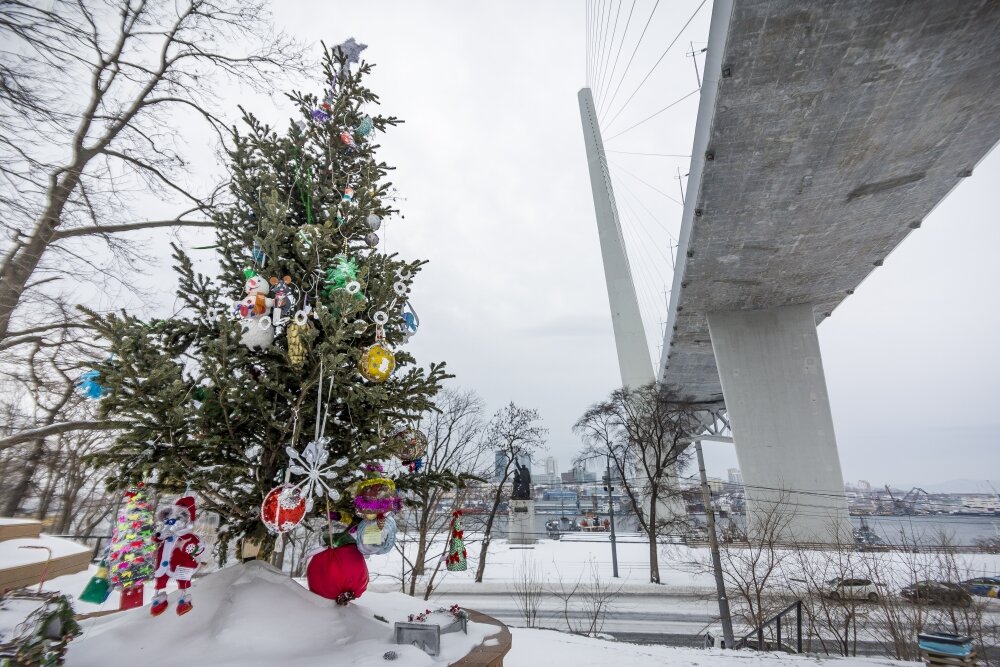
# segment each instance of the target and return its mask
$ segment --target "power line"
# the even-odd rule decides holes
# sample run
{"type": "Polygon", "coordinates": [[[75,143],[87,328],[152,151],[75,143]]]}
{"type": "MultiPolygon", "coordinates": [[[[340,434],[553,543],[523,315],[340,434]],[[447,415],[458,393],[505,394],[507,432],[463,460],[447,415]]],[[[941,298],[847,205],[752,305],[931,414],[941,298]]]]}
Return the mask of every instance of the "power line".
{"type": "Polygon", "coordinates": [[[608,126],[612,125],[617,118],[646,82],[653,72],[670,50],[697,15],[708,0],[702,0],[691,16],[678,33],[663,52],[660,57],[633,92],[608,123],[608,126]]]}
{"type": "MultiPolygon", "coordinates": [[[[618,85],[615,90],[608,104],[609,109],[613,103],[633,61],[637,51],[642,41],[654,14],[661,0],[657,0],[648,18],[640,36],[619,81],[618,85]]],[[[607,110],[603,108],[603,103],[598,111],[600,119],[607,110]]]]}
{"type": "Polygon", "coordinates": [[[639,126],[678,104],[686,99],[699,92],[700,89],[696,89],[678,99],[640,121],[608,138],[606,141],[610,141],[639,126]]]}

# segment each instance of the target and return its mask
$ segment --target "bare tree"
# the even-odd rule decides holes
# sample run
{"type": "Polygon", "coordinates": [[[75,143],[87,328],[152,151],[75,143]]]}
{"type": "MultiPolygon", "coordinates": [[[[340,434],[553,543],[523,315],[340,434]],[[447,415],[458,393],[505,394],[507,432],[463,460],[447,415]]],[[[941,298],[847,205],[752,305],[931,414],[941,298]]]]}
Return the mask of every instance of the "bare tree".
{"type": "MultiPolygon", "coordinates": [[[[481,584],[486,566],[488,550],[491,543],[496,516],[504,498],[505,486],[511,477],[519,457],[532,455],[544,447],[547,430],[538,423],[541,419],[538,410],[520,407],[512,402],[492,416],[486,428],[482,446],[488,458],[490,452],[496,452],[503,458],[504,464],[502,468],[496,468],[490,477],[494,478],[490,494],[475,578],[475,582],[481,584]]],[[[491,466],[497,461],[488,461],[491,466]]]]}
{"type": "Polygon", "coordinates": [[[525,622],[525,627],[531,628],[536,627],[538,615],[544,593],[544,589],[541,578],[542,573],[537,563],[529,557],[524,557],[515,568],[513,580],[511,584],[511,595],[520,616],[525,622]]]}
{"type": "Polygon", "coordinates": [[[43,322],[17,330],[10,328],[15,311],[32,290],[70,275],[101,276],[105,273],[80,243],[97,239],[113,252],[126,250],[117,234],[160,227],[211,226],[208,213],[221,188],[217,182],[201,188],[186,172],[198,152],[186,151],[176,119],[201,121],[201,127],[187,124],[187,131],[213,133],[223,143],[229,130],[215,107],[220,85],[230,81],[263,89],[273,74],[298,66],[298,48],[285,37],[272,32],[263,2],[227,0],[113,0],[56,0],[44,4],[10,0],[0,5],[0,40],[6,46],[0,54],[0,117],[5,128],[0,146],[0,217],[11,236],[0,258],[0,340],[26,337],[63,323],[43,322]],[[174,207],[163,219],[149,219],[140,213],[154,198],[174,207]]]}
{"type": "Polygon", "coordinates": [[[658,555],[658,535],[667,527],[660,513],[661,502],[680,492],[669,484],[670,477],[685,464],[684,452],[692,436],[703,427],[697,407],[679,400],[652,383],[638,388],[625,387],[613,391],[607,400],[592,405],[576,423],[574,429],[586,446],[580,459],[595,458],[607,459],[620,480],[642,531],[646,533],[649,545],[650,582],[660,583],[658,555]]]}
{"type": "MultiPolygon", "coordinates": [[[[415,595],[418,582],[426,573],[426,564],[436,557],[442,536],[447,536],[451,523],[451,510],[444,505],[450,492],[438,486],[421,484],[422,473],[441,473],[448,471],[464,479],[480,470],[483,453],[480,440],[484,426],[482,416],[484,405],[482,399],[472,390],[445,388],[435,399],[435,409],[422,415],[419,426],[428,439],[428,446],[421,470],[411,477],[407,504],[400,518],[405,527],[416,529],[416,549],[411,553],[407,548],[411,543],[405,539],[397,540],[397,549],[401,554],[405,566],[403,588],[410,596],[415,595]],[[428,557],[433,550],[434,556],[428,557]]],[[[459,489],[451,500],[454,507],[460,507],[465,490],[459,489]]],[[[426,578],[425,600],[433,590],[434,576],[426,578]]]]}

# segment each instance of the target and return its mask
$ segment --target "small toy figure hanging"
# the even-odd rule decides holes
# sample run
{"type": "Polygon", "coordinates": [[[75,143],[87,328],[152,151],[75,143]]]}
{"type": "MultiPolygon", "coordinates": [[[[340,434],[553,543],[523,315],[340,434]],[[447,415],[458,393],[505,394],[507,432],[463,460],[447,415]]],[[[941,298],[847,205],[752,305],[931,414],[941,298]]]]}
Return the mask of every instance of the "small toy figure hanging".
{"type": "Polygon", "coordinates": [[[156,593],[153,598],[150,611],[153,616],[161,615],[168,607],[166,589],[167,579],[174,579],[181,593],[176,610],[177,615],[187,614],[193,607],[190,589],[191,579],[200,564],[196,558],[205,550],[200,540],[193,532],[196,515],[195,499],[190,496],[184,496],[159,513],[158,530],[154,537],[157,544],[155,582],[156,593]]]}
{"type": "Polygon", "coordinates": [[[269,282],[248,268],[244,273],[247,278],[244,289],[247,296],[233,306],[233,314],[242,318],[241,327],[241,343],[251,350],[264,350],[272,344],[274,336],[274,331],[269,313],[275,301],[268,297],[270,287],[269,282]]]}
{"type": "Polygon", "coordinates": [[[281,281],[276,277],[271,277],[269,283],[272,287],[273,295],[272,304],[273,302],[272,320],[274,325],[279,332],[289,318],[291,313],[292,307],[296,304],[297,299],[292,289],[292,281],[291,276],[285,275],[281,281]]]}

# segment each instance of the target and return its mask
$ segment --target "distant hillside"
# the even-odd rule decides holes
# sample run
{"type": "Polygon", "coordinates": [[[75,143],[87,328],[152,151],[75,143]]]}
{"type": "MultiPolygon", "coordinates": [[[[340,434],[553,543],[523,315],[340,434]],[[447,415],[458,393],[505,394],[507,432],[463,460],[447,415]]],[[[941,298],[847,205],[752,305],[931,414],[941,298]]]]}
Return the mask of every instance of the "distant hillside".
{"type": "Polygon", "coordinates": [[[925,485],[916,485],[931,493],[994,493],[990,486],[990,482],[1000,493],[1000,480],[968,479],[955,479],[935,484],[925,485]]]}

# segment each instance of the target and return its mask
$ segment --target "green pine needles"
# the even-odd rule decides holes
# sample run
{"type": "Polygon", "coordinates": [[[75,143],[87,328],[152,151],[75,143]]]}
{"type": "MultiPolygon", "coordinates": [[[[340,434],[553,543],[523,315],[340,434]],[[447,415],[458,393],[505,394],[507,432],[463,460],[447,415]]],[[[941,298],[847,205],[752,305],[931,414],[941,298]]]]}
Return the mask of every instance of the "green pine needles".
{"type": "MultiPolygon", "coordinates": [[[[199,274],[184,251],[174,246],[181,312],[170,320],[145,321],[128,314],[90,315],[113,356],[98,368],[108,393],[101,403],[102,417],[128,424],[112,446],[97,458],[111,470],[111,488],[123,488],[149,479],[160,493],[178,493],[188,488],[200,496],[202,507],[221,516],[221,560],[229,541],[245,535],[265,540],[265,556],[271,544],[260,518],[260,506],[268,491],[285,481],[289,463],[288,446],[299,452],[320,433],[336,476],[325,480],[334,491],[316,499],[309,516],[326,518],[327,508],[351,510],[352,484],[363,477],[367,466],[394,456],[389,434],[433,407],[432,399],[447,376],[442,363],[421,369],[403,346],[408,333],[404,312],[410,286],[424,262],[404,260],[378,251],[377,229],[396,212],[387,175],[391,168],[377,159],[378,137],[401,120],[377,114],[378,97],[362,83],[372,66],[363,62],[352,70],[345,54],[336,48],[324,54],[324,96],[296,93],[288,96],[298,106],[298,118],[281,134],[243,109],[244,130],[236,132],[231,157],[231,202],[214,210],[220,271],[216,278],[199,274]],[[372,381],[359,373],[359,360],[380,335],[395,357],[395,369],[386,381],[372,381]]],[[[462,481],[450,473],[411,476],[403,471],[396,480],[400,491],[427,485],[456,485],[462,481]]]]}

